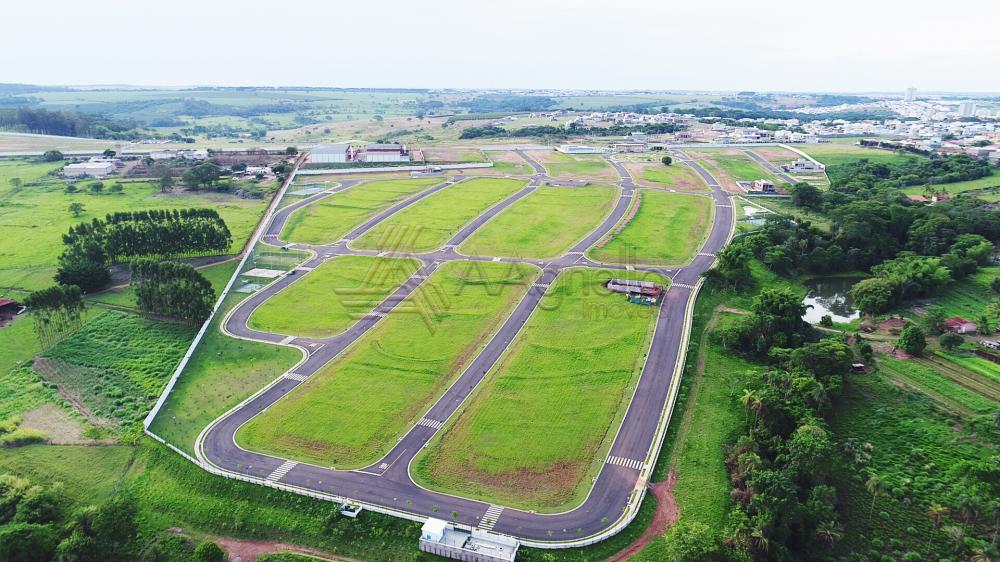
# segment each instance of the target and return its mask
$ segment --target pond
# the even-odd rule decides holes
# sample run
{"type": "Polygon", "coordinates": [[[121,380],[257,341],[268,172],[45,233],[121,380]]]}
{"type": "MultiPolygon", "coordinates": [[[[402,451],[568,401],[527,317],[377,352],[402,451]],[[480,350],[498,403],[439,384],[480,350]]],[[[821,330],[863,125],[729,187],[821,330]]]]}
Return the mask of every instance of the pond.
{"type": "Polygon", "coordinates": [[[848,323],[860,316],[859,312],[854,308],[850,298],[849,292],[852,286],[863,278],[856,277],[818,277],[803,282],[809,291],[803,302],[809,307],[803,317],[809,323],[818,324],[824,315],[830,315],[833,321],[837,323],[848,323]]]}

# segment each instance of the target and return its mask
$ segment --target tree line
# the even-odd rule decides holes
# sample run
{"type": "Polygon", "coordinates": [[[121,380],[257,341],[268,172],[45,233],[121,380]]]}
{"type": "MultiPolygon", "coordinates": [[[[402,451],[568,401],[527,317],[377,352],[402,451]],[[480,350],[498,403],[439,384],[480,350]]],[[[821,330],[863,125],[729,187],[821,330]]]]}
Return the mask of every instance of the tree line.
{"type": "Polygon", "coordinates": [[[662,134],[671,133],[685,129],[683,125],[668,123],[649,123],[635,126],[615,125],[604,127],[578,125],[574,123],[568,127],[545,125],[532,125],[510,130],[494,125],[488,125],[469,127],[463,130],[459,137],[461,139],[470,139],[486,137],[517,138],[542,136],[547,137],[566,138],[572,136],[625,136],[632,132],[640,132],[650,134],[662,134]]]}
{"type": "Polygon", "coordinates": [[[67,136],[118,139],[128,139],[136,136],[135,130],[136,124],[132,122],[111,120],[99,115],[78,112],[62,111],[53,111],[23,107],[9,109],[0,109],[0,129],[43,134],[67,136]]]}

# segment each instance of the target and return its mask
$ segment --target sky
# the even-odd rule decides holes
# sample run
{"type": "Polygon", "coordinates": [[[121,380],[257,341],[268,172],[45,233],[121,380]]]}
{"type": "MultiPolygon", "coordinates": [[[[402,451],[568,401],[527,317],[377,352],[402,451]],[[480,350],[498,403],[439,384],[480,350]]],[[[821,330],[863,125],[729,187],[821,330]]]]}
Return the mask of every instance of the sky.
{"type": "Polygon", "coordinates": [[[631,1],[587,0],[408,0],[300,0],[295,2],[214,0],[122,1],[39,0],[5,3],[0,12],[7,24],[0,36],[0,82],[57,85],[124,84],[152,86],[239,85],[284,86],[645,90],[728,90],[853,92],[900,91],[912,85],[922,91],[1000,92],[1000,41],[990,22],[1000,21],[1000,1],[850,0],[804,2],[800,0],[631,1]]]}

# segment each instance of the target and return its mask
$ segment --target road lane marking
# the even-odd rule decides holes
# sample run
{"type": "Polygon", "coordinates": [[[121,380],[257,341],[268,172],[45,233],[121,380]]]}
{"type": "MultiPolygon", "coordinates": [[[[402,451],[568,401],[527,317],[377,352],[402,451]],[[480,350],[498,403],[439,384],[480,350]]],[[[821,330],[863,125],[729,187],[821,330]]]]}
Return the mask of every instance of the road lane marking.
{"type": "Polygon", "coordinates": [[[286,461],[276,468],[271,474],[267,476],[267,481],[275,481],[279,480],[285,476],[291,469],[295,467],[298,463],[294,461],[286,461]]]}
{"type": "Polygon", "coordinates": [[[504,507],[496,505],[491,505],[487,510],[480,522],[479,528],[487,531],[492,530],[497,521],[504,510],[504,507]]]}
{"type": "Polygon", "coordinates": [[[641,471],[643,467],[643,461],[636,460],[615,456],[608,456],[606,463],[641,471]]]}
{"type": "Polygon", "coordinates": [[[423,418],[416,424],[434,429],[438,429],[443,426],[443,422],[438,421],[427,418],[423,418]]]}
{"type": "Polygon", "coordinates": [[[284,378],[301,382],[305,381],[309,376],[297,373],[285,373],[284,378]]]}

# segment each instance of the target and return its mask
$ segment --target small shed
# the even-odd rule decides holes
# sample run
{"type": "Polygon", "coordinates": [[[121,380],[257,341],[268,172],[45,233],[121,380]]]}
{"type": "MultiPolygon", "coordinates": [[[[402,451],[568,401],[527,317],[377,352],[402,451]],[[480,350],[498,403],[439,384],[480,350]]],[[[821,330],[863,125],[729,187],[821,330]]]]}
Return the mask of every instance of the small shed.
{"type": "Polygon", "coordinates": [[[945,320],[947,331],[958,334],[971,334],[976,333],[977,327],[975,324],[964,318],[960,317],[952,317],[945,320]]]}

